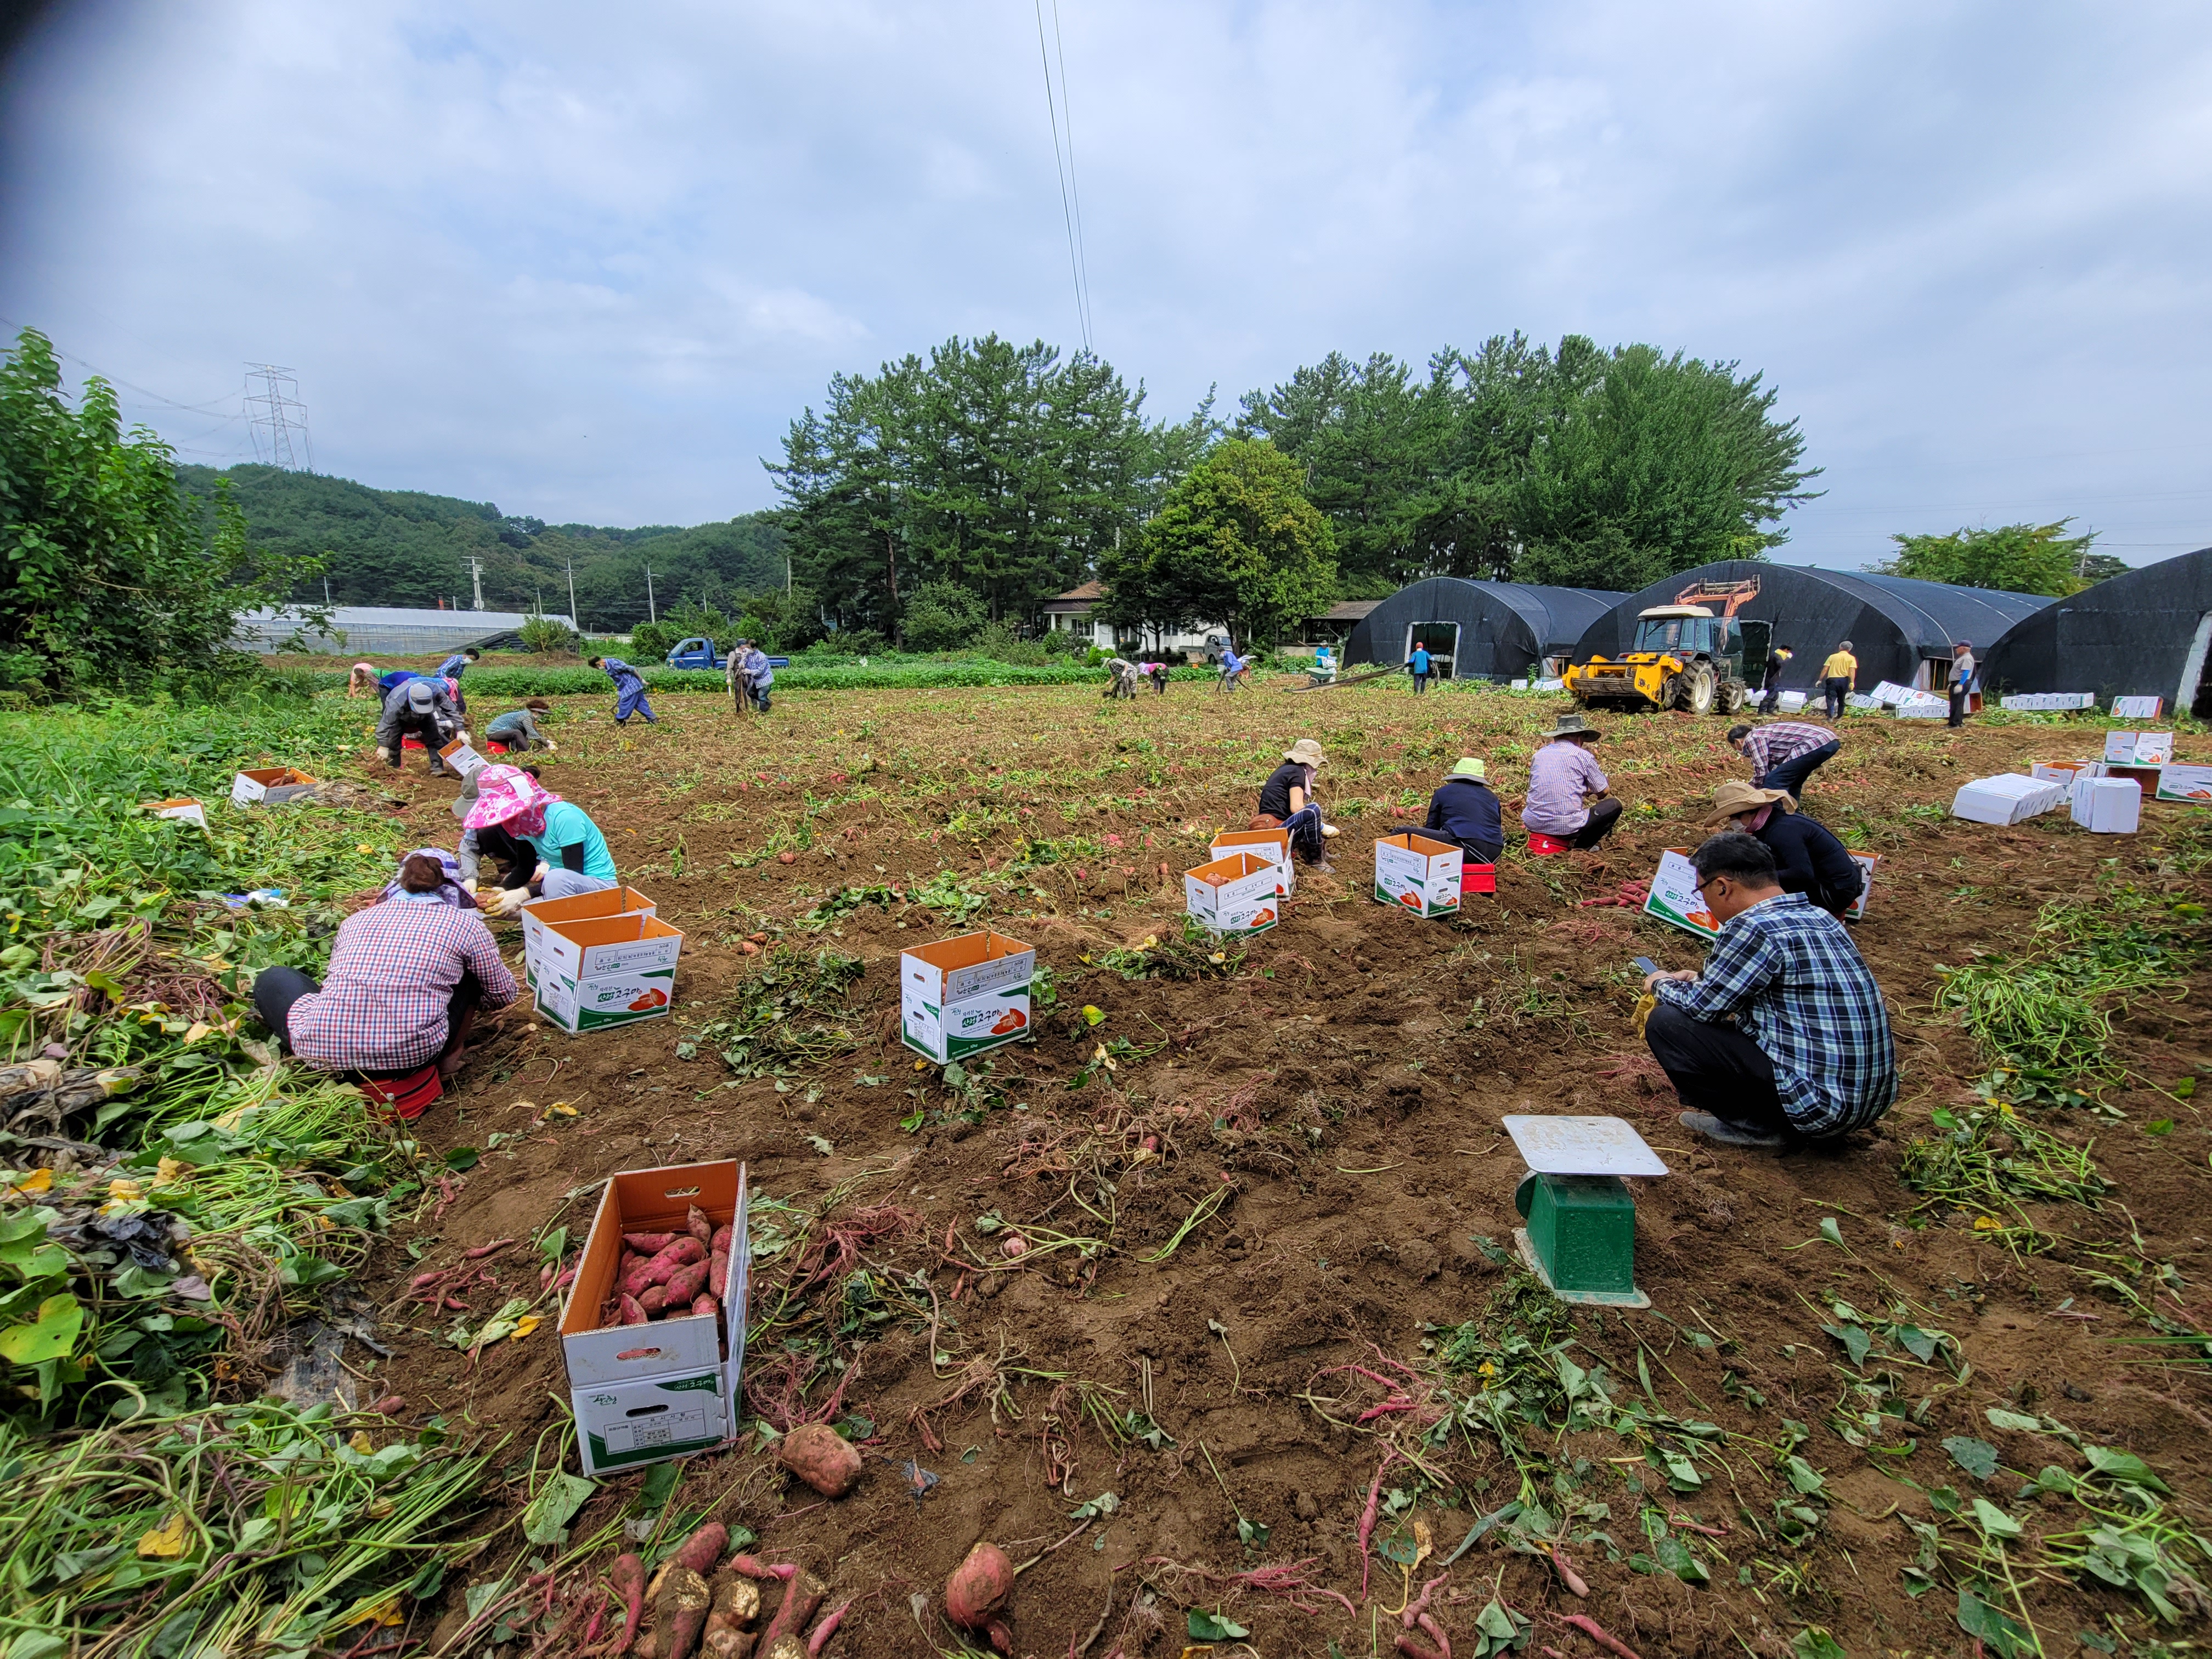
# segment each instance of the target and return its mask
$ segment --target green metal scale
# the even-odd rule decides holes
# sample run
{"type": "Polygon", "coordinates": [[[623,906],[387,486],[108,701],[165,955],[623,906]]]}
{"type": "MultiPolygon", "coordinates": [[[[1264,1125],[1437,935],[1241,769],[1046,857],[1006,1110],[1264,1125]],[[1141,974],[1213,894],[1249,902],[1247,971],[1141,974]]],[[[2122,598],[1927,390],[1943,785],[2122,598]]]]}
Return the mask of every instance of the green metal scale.
{"type": "Polygon", "coordinates": [[[1577,1304],[1645,1309],[1650,1301],[1633,1283],[1635,1201],[1623,1177],[1664,1176],[1668,1169],[1629,1123],[1612,1116],[1507,1115],[1502,1123],[1529,1168],[1516,1188],[1516,1208],[1528,1225],[1516,1231],[1516,1243],[1525,1262],[1557,1297],[1577,1304]]]}

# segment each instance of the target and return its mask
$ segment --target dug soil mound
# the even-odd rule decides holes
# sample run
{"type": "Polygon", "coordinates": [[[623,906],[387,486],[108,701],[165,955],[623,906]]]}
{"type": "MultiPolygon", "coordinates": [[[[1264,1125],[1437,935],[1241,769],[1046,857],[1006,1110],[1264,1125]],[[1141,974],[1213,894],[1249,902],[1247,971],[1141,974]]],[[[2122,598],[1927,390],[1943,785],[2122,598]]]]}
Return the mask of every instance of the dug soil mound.
{"type": "MultiPolygon", "coordinates": [[[[1463,753],[1482,756],[1510,800],[1559,701],[1486,692],[1205,695],[1123,702],[1076,690],[792,695],[742,724],[719,698],[663,697],[659,726],[615,731],[607,699],[564,701],[544,780],[595,815],[623,870],[687,936],[672,1017],[575,1038],[517,1008],[419,1130],[457,1168],[446,1198],[384,1254],[381,1388],[403,1410],[511,1436],[514,1502],[566,1426],[566,1384],[551,1326],[470,1355],[456,1345],[538,1274],[526,1243],[566,1225],[573,1248],[611,1171],[737,1157],[759,1196],[744,1436],[684,1466],[673,1496],[635,1474],[603,1481],[570,1535],[630,1516],[711,1514],[860,1601],[827,1651],[920,1656],[953,1649],[940,1587],[978,1538],[1023,1565],[1010,1605],[1018,1653],[1172,1654],[1209,1640],[1270,1655],[1433,1647],[1406,1607],[1419,1600],[1458,1651],[1599,1652],[1591,1626],[1639,1655],[2026,1651],[2146,1640],[2200,1616],[2212,1365],[2204,1224],[2212,1145],[2193,1097],[2204,1058],[2206,815],[2147,806],[2141,836],[2090,836],[2055,814],[2008,830],[1946,819],[1960,781],[2095,750],[2096,730],[1853,719],[1804,806],[1881,862],[1857,940],[1888,998],[1905,1074],[1898,1105],[1843,1144],[1778,1153],[1720,1150],[1677,1126],[1678,1102],[1633,1030],[1638,955],[1694,968],[1700,943],[1616,902],[1697,828],[1714,784],[1747,773],[1711,719],[1611,719],[1598,753],[1628,811],[1598,852],[1533,860],[1516,848],[1456,918],[1421,921],[1371,898],[1370,849],[1463,753]],[[1635,1124],[1672,1172],[1637,1184],[1636,1275],[1649,1311],[1565,1308],[1528,1277],[1512,1247],[1521,1163],[1498,1121],[1514,1113],[1613,1113],[1635,1124]],[[1261,779],[1297,737],[1322,741],[1335,872],[1303,874],[1278,927],[1242,943],[1185,938],[1181,879],[1218,829],[1244,827],[1261,779]],[[1049,975],[1028,1039],[960,1067],[923,1064],[897,1040],[897,952],[986,922],[1035,946],[1049,975]],[[866,1456],[854,1495],[828,1502],[783,1474],[763,1442],[808,1420],[836,1422],[866,1456]],[[410,1304],[409,1279],[507,1237],[459,1311],[410,1304]]],[[[423,840],[452,842],[451,785],[415,758],[394,784],[423,840]]]]}

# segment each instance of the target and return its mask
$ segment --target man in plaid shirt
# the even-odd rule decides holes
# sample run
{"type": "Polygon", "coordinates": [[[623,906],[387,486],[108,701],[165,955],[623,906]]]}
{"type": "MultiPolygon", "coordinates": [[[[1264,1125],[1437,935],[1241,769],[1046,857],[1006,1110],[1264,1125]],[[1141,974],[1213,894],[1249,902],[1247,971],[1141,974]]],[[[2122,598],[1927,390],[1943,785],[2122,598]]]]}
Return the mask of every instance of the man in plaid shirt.
{"type": "Polygon", "coordinates": [[[1774,721],[1755,727],[1743,724],[1730,727],[1726,737],[1730,746],[1753,762],[1754,787],[1786,790],[1795,800],[1802,797],[1803,785],[1814,771],[1840,751],[1840,740],[1836,732],[1823,726],[1802,721],[1774,721]]]}
{"type": "Polygon", "coordinates": [[[1832,1138],[1875,1121],[1891,1106],[1899,1090],[1895,1052],[1881,992],[1841,923],[1803,896],[1783,892],[1771,852],[1753,836],[1732,832],[1711,837],[1692,855],[1706,906],[1722,926],[1702,972],[1655,973],[1645,982],[1656,1001],[1646,1022],[1644,1037],[1686,1108],[1681,1123],[1725,1145],[1762,1146],[1832,1138]]]}

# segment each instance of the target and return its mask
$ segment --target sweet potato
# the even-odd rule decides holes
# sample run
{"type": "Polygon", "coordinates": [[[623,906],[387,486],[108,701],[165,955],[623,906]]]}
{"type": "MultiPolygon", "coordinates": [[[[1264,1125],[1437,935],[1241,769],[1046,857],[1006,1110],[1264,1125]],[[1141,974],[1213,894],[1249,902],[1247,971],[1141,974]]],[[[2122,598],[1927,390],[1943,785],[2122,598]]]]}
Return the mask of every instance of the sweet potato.
{"type": "Polygon", "coordinates": [[[681,1235],[674,1232],[663,1231],[659,1232],[629,1232],[623,1235],[625,1244],[642,1256],[648,1257],[658,1253],[681,1235]]]}
{"type": "Polygon", "coordinates": [[[665,1637],[664,1659],[688,1659],[705,1622],[712,1601],[706,1579],[692,1568],[678,1566],[666,1574],[655,1605],[657,1626],[665,1637]]]}
{"type": "Polygon", "coordinates": [[[648,1316],[635,1297],[626,1294],[620,1298],[620,1322],[624,1326],[641,1324],[648,1322],[648,1316]]]}
{"type": "Polygon", "coordinates": [[[732,1224],[726,1224],[715,1229],[709,1241],[709,1253],[719,1252],[726,1255],[731,1249],[733,1235],[732,1224]]]}
{"type": "Polygon", "coordinates": [[[728,1532],[726,1525],[718,1522],[708,1522],[696,1528],[671,1558],[672,1564],[705,1577],[714,1574],[728,1544],[728,1532]]]}
{"type": "Polygon", "coordinates": [[[701,1644],[701,1652],[712,1659],[748,1659],[755,1639],[752,1633],[720,1620],[720,1615],[710,1613],[701,1644]]]}
{"type": "Polygon", "coordinates": [[[621,1288],[629,1295],[638,1296],[650,1285],[665,1284],[674,1273],[689,1264],[705,1261],[708,1253],[700,1243],[687,1235],[678,1238],[623,1279],[621,1288]]]}
{"type": "Polygon", "coordinates": [[[616,1281],[620,1282],[651,1258],[649,1253],[641,1253],[627,1249],[622,1253],[616,1273],[616,1281]]]}
{"type": "Polygon", "coordinates": [[[993,1542],[979,1540],[948,1579],[945,1594],[947,1614],[955,1624],[965,1629],[984,1631],[994,1649],[1003,1654],[1011,1652],[1012,1638],[1000,1613],[1013,1589],[1014,1569],[1006,1553],[993,1542]]]}
{"type": "Polygon", "coordinates": [[[694,1299],[690,1310],[693,1316],[713,1316],[719,1313],[720,1305],[717,1297],[710,1292],[703,1291],[694,1299]]]}
{"type": "Polygon", "coordinates": [[[667,1305],[668,1295],[665,1285],[653,1285],[647,1287],[637,1298],[638,1304],[648,1316],[656,1316],[664,1311],[667,1305]]]}
{"type": "Polygon", "coordinates": [[[777,1443],[778,1461],[814,1490],[830,1498],[842,1498],[852,1489],[862,1472],[862,1459],[859,1451],[825,1423],[811,1423],[795,1427],[777,1443]]]}
{"type": "Polygon", "coordinates": [[[714,1576],[711,1586],[713,1593],[713,1616],[723,1620],[735,1629],[748,1626],[758,1617],[762,1599],[758,1585],[733,1569],[726,1569],[714,1576]]]}
{"type": "Polygon", "coordinates": [[[688,1207],[686,1221],[687,1231],[703,1247],[711,1249],[714,1230],[714,1224],[702,1209],[695,1204],[688,1207]]]}
{"type": "Polygon", "coordinates": [[[805,1659],[802,1638],[805,1626],[826,1595],[826,1586],[809,1573],[800,1570],[788,1583],[783,1600],[761,1638],[760,1646],[764,1655],[774,1651],[781,1638],[800,1644],[799,1659],[805,1659]]]}
{"type": "Polygon", "coordinates": [[[803,1641],[796,1635],[786,1635],[777,1638],[775,1642],[763,1651],[762,1659],[807,1659],[807,1650],[803,1641]]]}
{"type": "Polygon", "coordinates": [[[722,1294],[728,1283],[729,1274],[729,1257],[726,1249],[719,1248],[710,1252],[708,1267],[708,1288],[719,1297],[722,1294]]]}
{"type": "Polygon", "coordinates": [[[665,1279],[665,1304],[671,1307],[686,1306],[707,1288],[707,1264],[703,1260],[678,1268],[665,1279]]]}
{"type": "Polygon", "coordinates": [[[645,1570],[641,1557],[633,1553],[625,1553],[617,1558],[609,1571],[609,1583],[623,1601],[626,1614],[624,1628],[613,1650],[617,1659],[629,1651],[642,1617],[645,1570]]]}

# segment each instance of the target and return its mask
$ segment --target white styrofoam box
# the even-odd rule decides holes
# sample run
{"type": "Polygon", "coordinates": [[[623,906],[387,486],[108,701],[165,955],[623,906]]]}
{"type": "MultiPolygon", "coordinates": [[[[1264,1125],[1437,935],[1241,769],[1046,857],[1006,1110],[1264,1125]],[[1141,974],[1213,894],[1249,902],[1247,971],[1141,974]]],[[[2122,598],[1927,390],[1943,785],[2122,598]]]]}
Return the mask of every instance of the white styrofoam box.
{"type": "Polygon", "coordinates": [[[1952,817],[1989,824],[2012,825],[2054,809],[2067,801],[2066,787],[2021,775],[2002,775],[1968,782],[1959,789],[1951,809],[1952,817]]]}
{"type": "Polygon", "coordinates": [[[1295,889],[1295,872],[1288,830],[1279,830],[1225,831],[1215,835],[1209,850],[1209,861],[1218,860],[1239,852],[1249,852],[1265,857],[1276,865],[1279,876],[1279,894],[1285,897],[1295,889]]]}
{"type": "Polygon", "coordinates": [[[2072,783],[2069,794],[2071,818],[2075,824],[2098,833],[2136,833],[2139,829],[2142,792],[2140,784],[2133,778],[2083,777],[2072,783]]]}
{"type": "Polygon", "coordinates": [[[1808,699],[1808,694],[1803,691],[1784,690],[1778,695],[1778,704],[1779,710],[1785,713],[1801,713],[1806,706],[1808,699]]]}
{"type": "Polygon", "coordinates": [[[571,1389],[580,1470],[587,1477],[684,1456],[708,1449],[727,1438],[732,1428],[731,1403],[723,1392],[720,1368],[687,1376],[571,1389]]]}
{"type": "Polygon", "coordinates": [[[1897,702],[1894,708],[1895,717],[1920,719],[1948,718],[1948,699],[1914,691],[1897,702]]]}
{"type": "Polygon", "coordinates": [[[2115,696],[2111,706],[2111,714],[2115,719],[2156,720],[2162,710],[2163,698],[2156,696],[2115,696]]]}
{"type": "Polygon", "coordinates": [[[2094,693],[2008,694],[2002,700],[2002,708],[2010,712],[2074,712],[2093,708],[2096,706],[2094,693]]]}
{"type": "Polygon", "coordinates": [[[1538,681],[1534,689],[1540,692],[1554,692],[1563,690],[1565,687],[1564,678],[1548,678],[1538,681]]]}

